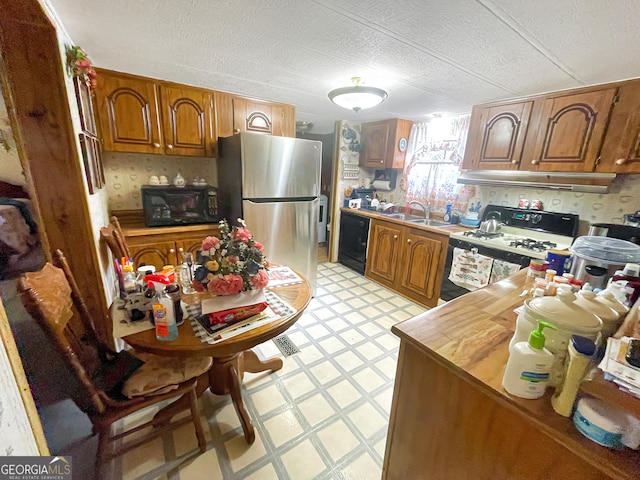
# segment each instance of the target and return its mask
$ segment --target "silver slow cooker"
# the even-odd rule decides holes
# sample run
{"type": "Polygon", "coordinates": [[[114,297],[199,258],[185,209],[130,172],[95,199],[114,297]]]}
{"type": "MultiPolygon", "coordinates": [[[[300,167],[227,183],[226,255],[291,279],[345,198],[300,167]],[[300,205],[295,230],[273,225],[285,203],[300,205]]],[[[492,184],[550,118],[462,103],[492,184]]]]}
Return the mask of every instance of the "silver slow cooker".
{"type": "Polygon", "coordinates": [[[577,238],[569,250],[572,254],[572,263],[570,272],[575,278],[580,280],[584,283],[588,283],[595,288],[604,288],[608,280],[614,275],[617,270],[622,270],[627,263],[640,263],[640,246],[624,240],[600,236],[583,236],[577,238]]]}

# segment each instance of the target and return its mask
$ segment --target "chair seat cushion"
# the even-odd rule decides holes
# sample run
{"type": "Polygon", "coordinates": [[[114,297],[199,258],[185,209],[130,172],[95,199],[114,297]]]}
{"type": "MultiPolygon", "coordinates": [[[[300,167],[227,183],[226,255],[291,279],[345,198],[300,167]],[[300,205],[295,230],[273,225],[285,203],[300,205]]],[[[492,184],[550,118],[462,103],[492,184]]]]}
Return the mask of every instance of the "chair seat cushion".
{"type": "Polygon", "coordinates": [[[93,374],[92,379],[97,387],[105,391],[108,395],[113,397],[118,396],[121,392],[124,384],[131,375],[144,364],[144,361],[138,357],[133,355],[129,351],[123,350],[114,355],[112,359],[103,362],[93,374]]]}
{"type": "Polygon", "coordinates": [[[162,394],[177,389],[179,384],[188,380],[199,376],[208,371],[212,364],[212,359],[208,357],[179,358],[165,357],[139,352],[132,352],[145,363],[139,368],[127,379],[122,388],[122,393],[129,398],[140,396],[155,395],[162,394]]]}

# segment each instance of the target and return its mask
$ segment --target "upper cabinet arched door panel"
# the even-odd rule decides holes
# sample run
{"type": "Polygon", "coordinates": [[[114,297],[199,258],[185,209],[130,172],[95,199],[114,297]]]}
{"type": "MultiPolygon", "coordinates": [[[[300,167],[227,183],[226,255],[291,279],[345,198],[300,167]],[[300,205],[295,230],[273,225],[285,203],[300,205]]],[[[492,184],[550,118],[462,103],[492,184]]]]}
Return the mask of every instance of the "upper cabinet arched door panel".
{"type": "Polygon", "coordinates": [[[101,122],[102,132],[105,150],[110,151],[149,153],[159,153],[161,149],[161,143],[160,126],[158,120],[156,87],[153,83],[142,79],[105,75],[101,75],[96,90],[96,101],[101,122]]]}
{"type": "Polygon", "coordinates": [[[616,87],[584,93],[563,95],[546,98],[542,104],[535,143],[529,161],[531,165],[525,169],[545,171],[561,171],[578,172],[593,171],[602,145],[612,105],[617,91],[616,87]]]}
{"type": "Polygon", "coordinates": [[[464,168],[485,169],[518,170],[521,163],[523,148],[532,109],[533,101],[526,101],[494,106],[490,106],[475,108],[473,114],[476,127],[469,131],[469,141],[465,153],[464,168]]]}
{"type": "Polygon", "coordinates": [[[168,87],[161,85],[161,94],[163,130],[165,136],[165,153],[172,155],[203,156],[213,155],[213,130],[211,110],[212,97],[209,92],[197,89],[168,87]]]}

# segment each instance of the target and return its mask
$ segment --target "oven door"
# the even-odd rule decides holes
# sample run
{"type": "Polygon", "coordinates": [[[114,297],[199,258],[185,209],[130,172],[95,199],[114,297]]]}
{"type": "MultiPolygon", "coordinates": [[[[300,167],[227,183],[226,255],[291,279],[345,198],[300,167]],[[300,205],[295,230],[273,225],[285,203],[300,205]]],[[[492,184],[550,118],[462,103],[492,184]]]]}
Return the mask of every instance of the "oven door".
{"type": "Polygon", "coordinates": [[[522,254],[505,251],[476,244],[470,241],[462,240],[454,237],[450,237],[448,247],[440,296],[443,301],[449,301],[471,291],[456,284],[449,280],[453,258],[454,248],[460,248],[466,250],[477,249],[477,253],[491,258],[505,261],[511,263],[519,264],[523,268],[528,266],[532,257],[522,254]]]}

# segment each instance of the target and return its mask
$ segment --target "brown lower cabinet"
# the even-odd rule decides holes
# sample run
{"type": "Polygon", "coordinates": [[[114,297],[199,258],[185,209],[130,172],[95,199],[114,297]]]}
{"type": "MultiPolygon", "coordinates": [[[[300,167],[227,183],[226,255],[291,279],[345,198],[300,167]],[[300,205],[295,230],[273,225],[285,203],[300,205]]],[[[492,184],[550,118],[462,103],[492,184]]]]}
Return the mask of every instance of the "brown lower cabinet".
{"type": "MultiPolygon", "coordinates": [[[[573,443],[563,442],[556,430],[548,427],[549,423],[561,426],[558,431],[570,429],[570,421],[558,416],[539,419],[528,417],[488,394],[480,381],[438,356],[402,339],[400,347],[382,479],[390,480],[510,479],[594,479],[621,478],[612,471],[610,476],[595,468],[575,451],[581,439],[573,443]]],[[[450,341],[464,351],[464,339],[450,341]]],[[[592,443],[593,448],[604,448],[592,443]]]]}
{"type": "Polygon", "coordinates": [[[448,235],[374,219],[370,224],[369,243],[365,276],[426,307],[434,307],[438,303],[447,249],[448,235]]]}
{"type": "MultiPolygon", "coordinates": [[[[218,235],[217,226],[208,226],[200,232],[180,232],[180,227],[171,227],[176,230],[171,232],[171,228],[163,228],[156,233],[153,228],[145,229],[149,232],[145,234],[128,235],[125,227],[125,237],[135,265],[152,265],[159,269],[166,265],[172,265],[176,266],[182,263],[182,252],[191,252],[195,258],[204,238],[209,235],[214,236],[218,235]]],[[[138,230],[134,233],[144,233],[138,230]]]]}

